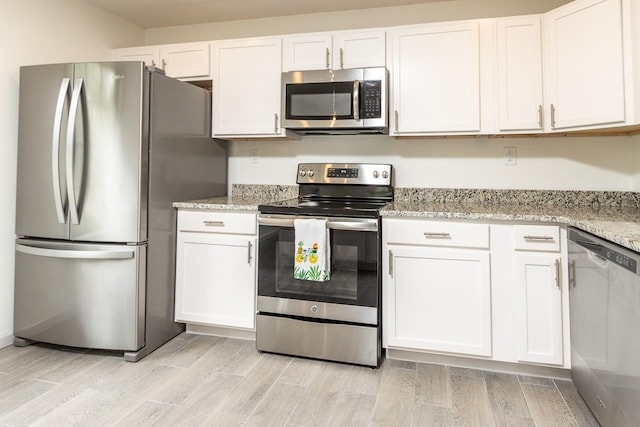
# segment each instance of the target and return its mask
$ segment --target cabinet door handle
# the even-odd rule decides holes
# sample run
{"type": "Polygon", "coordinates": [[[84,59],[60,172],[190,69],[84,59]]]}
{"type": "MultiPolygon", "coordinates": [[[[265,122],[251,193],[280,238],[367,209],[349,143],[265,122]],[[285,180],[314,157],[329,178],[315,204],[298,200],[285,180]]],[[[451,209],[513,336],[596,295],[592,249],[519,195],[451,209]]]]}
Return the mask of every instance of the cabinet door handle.
{"type": "Polygon", "coordinates": [[[451,237],[450,233],[442,232],[425,232],[423,233],[425,238],[438,238],[440,239],[451,238],[451,237]]]}
{"type": "Polygon", "coordinates": [[[278,130],[279,126],[278,127],[279,121],[279,117],[277,113],[275,113],[274,116],[275,116],[274,123],[274,133],[277,134],[278,134],[278,130]]]}
{"type": "Polygon", "coordinates": [[[395,110],[394,115],[394,123],[395,131],[398,132],[399,124],[399,115],[398,110],[395,110]]]}
{"type": "Polygon", "coordinates": [[[166,71],[166,67],[167,63],[166,63],[165,59],[162,59],[162,69],[166,71]]]}
{"type": "Polygon", "coordinates": [[[326,69],[329,69],[330,67],[330,49],[328,48],[326,48],[326,69]]]}
{"type": "Polygon", "coordinates": [[[551,128],[555,129],[556,125],[556,120],[555,116],[556,110],[554,104],[552,104],[550,105],[551,117],[551,128]]]}
{"type": "Polygon", "coordinates": [[[151,62],[151,64],[154,68],[156,65],[155,60],[152,59],[151,62]]]}
{"type": "Polygon", "coordinates": [[[205,226],[210,227],[214,226],[217,227],[224,226],[224,221],[218,220],[207,220],[203,221],[203,223],[205,226]]]}
{"type": "Polygon", "coordinates": [[[391,250],[389,250],[389,275],[392,279],[393,277],[393,255],[391,250]]]}
{"type": "Polygon", "coordinates": [[[555,261],[555,274],[556,274],[555,278],[556,286],[559,288],[557,289],[561,289],[560,278],[560,261],[561,260],[557,259],[555,261]]]}
{"type": "Polygon", "coordinates": [[[542,129],[543,129],[543,105],[540,104],[538,109],[539,123],[539,128],[542,129]]]}
{"type": "Polygon", "coordinates": [[[248,262],[249,266],[251,264],[252,256],[252,246],[253,246],[251,241],[248,241],[248,262]]]}
{"type": "Polygon", "coordinates": [[[554,239],[554,237],[550,236],[539,236],[529,235],[525,235],[524,238],[527,241],[553,241],[554,239]]]}
{"type": "Polygon", "coordinates": [[[343,48],[340,48],[340,68],[343,69],[344,69],[344,52],[343,48]]]}

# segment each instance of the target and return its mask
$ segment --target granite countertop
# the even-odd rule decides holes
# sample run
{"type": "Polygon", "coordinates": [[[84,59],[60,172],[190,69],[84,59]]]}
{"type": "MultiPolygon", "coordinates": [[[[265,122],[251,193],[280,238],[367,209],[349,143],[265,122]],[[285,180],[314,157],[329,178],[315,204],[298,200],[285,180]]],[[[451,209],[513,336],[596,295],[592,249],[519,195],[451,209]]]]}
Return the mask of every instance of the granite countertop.
{"type": "Polygon", "coordinates": [[[395,201],[381,210],[382,217],[408,217],[454,219],[497,221],[512,221],[532,223],[540,222],[545,223],[554,223],[576,227],[635,251],[640,252],[640,212],[637,208],[625,206],[603,206],[599,207],[586,205],[566,206],[540,205],[497,204],[469,203],[440,203],[420,201],[395,201]]]}
{"type": "MultiPolygon", "coordinates": [[[[638,193],[604,192],[548,192],[501,190],[454,190],[402,189],[396,192],[396,200],[380,210],[383,217],[407,217],[470,220],[554,223],[576,227],[640,253],[640,209],[638,205],[638,193]]],[[[257,211],[259,204],[297,197],[297,186],[284,186],[234,185],[232,195],[173,203],[175,208],[246,211],[257,211]]]]}

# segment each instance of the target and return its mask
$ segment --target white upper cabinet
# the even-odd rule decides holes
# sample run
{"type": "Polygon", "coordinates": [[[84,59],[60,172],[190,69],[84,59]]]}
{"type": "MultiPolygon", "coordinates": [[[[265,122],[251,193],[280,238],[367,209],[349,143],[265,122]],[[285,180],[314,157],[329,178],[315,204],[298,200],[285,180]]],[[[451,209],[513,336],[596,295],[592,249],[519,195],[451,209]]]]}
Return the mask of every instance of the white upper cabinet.
{"type": "Polygon", "coordinates": [[[281,126],[281,37],[272,38],[240,39],[212,43],[212,79],[213,83],[212,130],[214,137],[274,137],[285,136],[285,131],[281,126]]]}
{"type": "Polygon", "coordinates": [[[359,68],[385,66],[386,50],[385,31],[379,31],[348,31],[333,33],[307,34],[284,36],[283,57],[283,71],[292,71],[359,68]]]}
{"type": "Polygon", "coordinates": [[[320,34],[316,35],[308,35],[286,36],[284,38],[282,72],[294,71],[332,69],[332,63],[331,59],[332,39],[331,35],[325,34],[320,34]]]}
{"type": "Polygon", "coordinates": [[[386,35],[385,31],[381,31],[355,32],[342,32],[333,34],[333,69],[346,69],[386,66],[386,35]]]}
{"type": "Polygon", "coordinates": [[[182,44],[176,44],[160,46],[159,51],[161,67],[165,70],[166,74],[172,77],[179,78],[199,77],[202,78],[210,76],[210,58],[209,43],[186,43],[182,44]]]}
{"type": "Polygon", "coordinates": [[[148,65],[154,66],[163,69],[167,75],[175,78],[186,79],[209,78],[210,72],[210,55],[208,42],[200,43],[187,43],[156,46],[147,46],[117,49],[113,50],[112,57],[114,60],[133,61],[142,60],[148,65]]]}
{"type": "Polygon", "coordinates": [[[156,67],[160,67],[159,50],[157,46],[139,46],[141,47],[121,48],[112,50],[112,59],[115,61],[143,61],[147,65],[156,67]]]}
{"type": "Polygon", "coordinates": [[[502,132],[538,133],[543,131],[543,77],[541,19],[539,15],[504,18],[495,20],[496,38],[496,71],[497,105],[497,131],[502,132]]]}
{"type": "Polygon", "coordinates": [[[392,114],[390,131],[391,135],[411,135],[473,133],[479,133],[481,129],[480,104],[480,73],[479,22],[472,21],[437,24],[395,29],[390,33],[392,49],[392,73],[393,77],[392,114]]]}
{"type": "Polygon", "coordinates": [[[625,58],[625,33],[622,4],[622,0],[578,0],[545,14],[545,28],[547,48],[547,72],[546,76],[547,98],[547,106],[549,113],[549,130],[565,130],[622,125],[627,121],[625,106],[627,101],[626,97],[631,95],[631,89],[624,86],[631,81],[625,81],[625,60],[631,62],[631,57],[625,58]]]}

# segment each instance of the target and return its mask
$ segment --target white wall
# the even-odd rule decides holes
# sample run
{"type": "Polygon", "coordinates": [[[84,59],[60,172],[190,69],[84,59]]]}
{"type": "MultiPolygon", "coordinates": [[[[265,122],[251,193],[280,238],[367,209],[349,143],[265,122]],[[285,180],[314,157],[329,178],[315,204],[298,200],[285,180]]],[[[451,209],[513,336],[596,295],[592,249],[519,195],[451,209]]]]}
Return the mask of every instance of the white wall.
{"type": "Polygon", "coordinates": [[[437,1],[421,4],[352,11],[333,12],[307,15],[289,16],[196,25],[155,28],[146,29],[146,44],[155,44],[261,36],[347,29],[386,27],[391,26],[466,19],[521,15],[546,12],[570,1],[570,0],[451,0],[447,1],[437,1]]]}
{"type": "Polygon", "coordinates": [[[295,184],[295,171],[298,162],[373,162],[394,164],[396,172],[396,186],[403,187],[513,189],[598,190],[632,191],[637,188],[640,180],[634,185],[634,177],[640,155],[640,136],[626,137],[517,138],[411,139],[396,139],[384,136],[360,136],[338,137],[308,136],[299,141],[250,142],[246,141],[230,142],[229,178],[230,184],[241,183],[295,184]],[[517,165],[504,166],[504,147],[517,147],[517,165]]]}
{"type": "Polygon", "coordinates": [[[632,144],[632,156],[631,154],[633,168],[632,169],[632,179],[633,191],[640,191],[640,134],[630,137],[632,144]]]}
{"type": "Polygon", "coordinates": [[[14,249],[16,173],[19,67],[23,65],[58,62],[104,60],[109,59],[110,49],[117,46],[143,44],[144,30],[105,12],[82,0],[0,0],[0,37],[3,46],[0,64],[0,198],[2,205],[0,212],[0,348],[11,343],[13,326],[14,249]]]}

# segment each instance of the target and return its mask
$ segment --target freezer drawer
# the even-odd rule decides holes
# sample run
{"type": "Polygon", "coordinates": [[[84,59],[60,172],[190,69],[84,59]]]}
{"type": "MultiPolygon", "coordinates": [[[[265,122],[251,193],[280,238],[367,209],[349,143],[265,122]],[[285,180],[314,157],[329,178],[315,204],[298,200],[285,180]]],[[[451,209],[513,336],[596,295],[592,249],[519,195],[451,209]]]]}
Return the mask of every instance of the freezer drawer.
{"type": "Polygon", "coordinates": [[[108,244],[95,245],[16,239],[14,335],[20,338],[67,346],[102,349],[132,351],[142,348],[145,343],[145,281],[146,245],[135,246],[108,244]]]}

